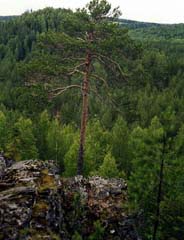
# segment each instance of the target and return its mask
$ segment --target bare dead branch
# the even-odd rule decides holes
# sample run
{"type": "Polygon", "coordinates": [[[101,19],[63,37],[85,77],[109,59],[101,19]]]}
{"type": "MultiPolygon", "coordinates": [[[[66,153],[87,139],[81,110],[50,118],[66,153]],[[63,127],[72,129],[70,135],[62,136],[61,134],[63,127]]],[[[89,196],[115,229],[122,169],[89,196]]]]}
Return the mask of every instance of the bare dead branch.
{"type": "Polygon", "coordinates": [[[79,73],[83,75],[86,73],[77,69],[74,69],[74,70],[66,74],[69,76],[76,74],[74,73],[79,73]]]}
{"type": "Polygon", "coordinates": [[[117,67],[119,71],[123,78],[127,81],[127,79],[125,78],[127,75],[128,74],[124,73],[119,63],[115,61],[109,57],[101,54],[94,54],[96,55],[92,55],[94,56],[100,61],[103,63],[104,63],[103,59],[106,59],[107,60],[117,67]]]}
{"type": "Polygon", "coordinates": [[[93,92],[102,102],[103,99],[98,93],[97,89],[91,88],[90,86],[90,91],[93,92]]]}
{"type": "Polygon", "coordinates": [[[105,78],[99,76],[95,74],[91,74],[91,77],[95,77],[93,78],[101,80],[105,85],[107,89],[108,88],[109,88],[108,84],[106,80],[107,79],[103,79],[105,78]]]}
{"type": "Polygon", "coordinates": [[[75,57],[70,57],[72,56],[63,58],[61,59],[65,61],[66,60],[71,60],[69,61],[76,60],[81,61],[85,61],[85,58],[75,57]]]}
{"type": "Polygon", "coordinates": [[[72,75],[76,73],[85,74],[84,72],[79,70],[79,68],[85,65],[87,63],[84,62],[80,64],[71,69],[71,71],[67,74],[71,76],[72,75]]]}
{"type": "Polygon", "coordinates": [[[50,90],[49,95],[50,93],[50,98],[52,95],[52,98],[56,97],[61,94],[68,90],[68,89],[77,88],[81,88],[79,89],[83,88],[79,85],[77,85],[73,84],[75,85],[64,86],[66,87],[61,87],[54,89],[50,90]]]}
{"type": "Polygon", "coordinates": [[[78,37],[77,40],[79,40],[83,42],[86,42],[86,40],[80,37],[78,37]]]}
{"type": "Polygon", "coordinates": [[[105,65],[105,63],[99,56],[95,55],[93,55],[95,59],[96,59],[100,60],[98,61],[105,65]]]}
{"type": "Polygon", "coordinates": [[[29,72],[29,74],[27,74],[25,80],[24,85],[27,87],[37,86],[41,84],[45,85],[44,86],[44,87],[49,85],[53,80],[53,78],[58,77],[55,75],[48,75],[45,73],[43,73],[39,71],[34,71],[36,72],[29,72]]]}

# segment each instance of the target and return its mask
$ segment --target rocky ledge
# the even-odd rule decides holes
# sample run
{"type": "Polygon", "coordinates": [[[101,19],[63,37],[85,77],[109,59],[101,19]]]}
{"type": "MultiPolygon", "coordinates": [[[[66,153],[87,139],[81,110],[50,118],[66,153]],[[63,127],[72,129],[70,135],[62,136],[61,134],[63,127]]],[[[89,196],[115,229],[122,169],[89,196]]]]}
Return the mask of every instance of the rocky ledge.
{"type": "Polygon", "coordinates": [[[122,239],[127,240],[139,240],[132,220],[127,214],[126,208],[127,202],[127,187],[126,182],[121,179],[105,179],[97,177],[84,178],[80,176],[72,178],[61,178],[55,165],[52,161],[47,161],[29,160],[21,162],[17,162],[9,161],[0,156],[0,240],[21,240],[42,239],[55,240],[59,239],[66,240],[80,240],[85,239],[90,240],[111,239],[118,240],[122,239]]]}

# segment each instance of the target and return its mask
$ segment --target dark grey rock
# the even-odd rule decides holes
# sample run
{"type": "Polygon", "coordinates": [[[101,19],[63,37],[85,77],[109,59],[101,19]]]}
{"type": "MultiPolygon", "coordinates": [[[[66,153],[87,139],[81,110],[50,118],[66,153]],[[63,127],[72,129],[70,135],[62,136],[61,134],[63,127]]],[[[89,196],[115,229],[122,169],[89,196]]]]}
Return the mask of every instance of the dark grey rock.
{"type": "Polygon", "coordinates": [[[0,179],[1,179],[4,173],[4,171],[6,167],[6,163],[5,159],[2,155],[1,153],[0,155],[0,179]]]}
{"type": "Polygon", "coordinates": [[[82,176],[78,176],[71,178],[60,178],[58,174],[58,170],[53,161],[47,161],[29,160],[8,165],[8,168],[5,159],[0,156],[0,168],[1,174],[0,187],[0,240],[6,240],[55,239],[70,240],[76,231],[81,234],[82,239],[88,239],[90,235],[95,232],[95,223],[98,221],[100,225],[104,230],[103,239],[108,240],[116,239],[135,240],[139,239],[134,226],[134,221],[128,215],[124,207],[127,203],[127,186],[125,181],[121,179],[104,179],[100,177],[83,178],[82,176]]]}

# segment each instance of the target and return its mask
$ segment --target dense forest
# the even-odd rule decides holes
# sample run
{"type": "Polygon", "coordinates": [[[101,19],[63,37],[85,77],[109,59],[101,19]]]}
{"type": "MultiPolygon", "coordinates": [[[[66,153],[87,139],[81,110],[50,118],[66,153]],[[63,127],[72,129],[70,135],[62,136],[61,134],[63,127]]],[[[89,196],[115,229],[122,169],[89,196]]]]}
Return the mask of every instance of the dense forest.
{"type": "MultiPolygon", "coordinates": [[[[110,19],[111,23],[104,25],[97,24],[97,33],[103,33],[98,35],[95,47],[90,45],[97,58],[93,61],[89,99],[89,120],[87,125],[84,164],[84,176],[99,175],[105,177],[121,177],[127,180],[129,193],[129,211],[138,216],[139,220],[138,228],[143,239],[176,240],[183,240],[184,230],[184,121],[184,24],[167,25],[143,23],[125,20],[110,19]]],[[[52,159],[60,166],[62,176],[68,177],[76,174],[82,97],[80,88],[82,68],[80,62],[87,46],[83,39],[89,26],[88,18],[83,10],[73,11],[66,9],[47,8],[34,12],[27,12],[18,17],[0,17],[0,149],[7,158],[12,158],[18,161],[28,159],[52,159]],[[66,88],[75,84],[76,88],[66,88]],[[71,75],[74,66],[78,66],[71,75]]]]}

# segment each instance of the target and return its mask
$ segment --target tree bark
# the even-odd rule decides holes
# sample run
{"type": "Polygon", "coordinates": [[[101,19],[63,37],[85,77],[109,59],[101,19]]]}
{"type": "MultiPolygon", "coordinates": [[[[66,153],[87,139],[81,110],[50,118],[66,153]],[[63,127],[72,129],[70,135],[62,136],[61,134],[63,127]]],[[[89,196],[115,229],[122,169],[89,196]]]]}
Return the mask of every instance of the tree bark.
{"type": "Polygon", "coordinates": [[[83,98],[82,109],[81,121],[80,136],[79,154],[78,157],[77,174],[80,175],[84,174],[83,173],[84,157],[84,149],[86,134],[86,129],[88,117],[88,101],[89,87],[90,85],[89,80],[91,61],[91,53],[89,49],[86,54],[85,69],[85,74],[83,80],[82,94],[83,98]]]}

